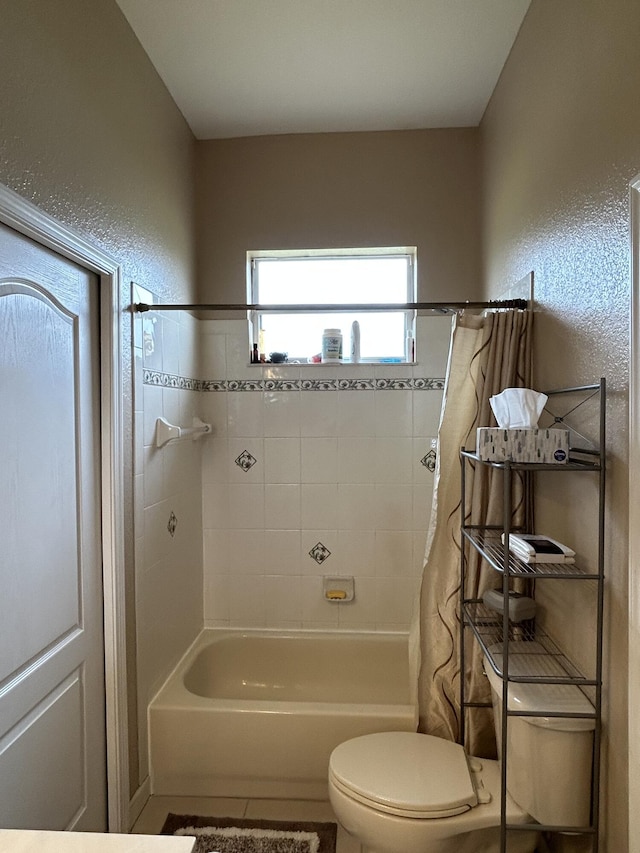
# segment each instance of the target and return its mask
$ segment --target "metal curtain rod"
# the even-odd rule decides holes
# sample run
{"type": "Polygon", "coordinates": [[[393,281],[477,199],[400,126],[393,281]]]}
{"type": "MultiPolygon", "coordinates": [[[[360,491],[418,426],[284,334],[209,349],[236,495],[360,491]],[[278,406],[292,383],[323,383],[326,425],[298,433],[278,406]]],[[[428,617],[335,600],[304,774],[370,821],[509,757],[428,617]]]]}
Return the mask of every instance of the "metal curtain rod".
{"type": "Polygon", "coordinates": [[[508,300],[451,302],[431,302],[354,304],[284,304],[274,305],[252,304],[160,304],[134,303],[135,312],[188,310],[195,311],[248,311],[280,313],[349,312],[383,312],[409,310],[436,310],[444,313],[467,309],[527,309],[528,301],[524,299],[512,299],[508,300]]]}

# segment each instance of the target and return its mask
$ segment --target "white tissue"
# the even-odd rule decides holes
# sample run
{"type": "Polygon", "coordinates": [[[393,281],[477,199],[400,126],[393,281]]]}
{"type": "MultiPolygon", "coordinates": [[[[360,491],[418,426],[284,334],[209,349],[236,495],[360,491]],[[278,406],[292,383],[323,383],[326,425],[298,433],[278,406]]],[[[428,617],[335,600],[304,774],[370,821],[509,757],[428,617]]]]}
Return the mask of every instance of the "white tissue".
{"type": "Polygon", "coordinates": [[[499,428],[537,428],[538,420],[548,399],[546,395],[529,389],[521,388],[508,388],[490,398],[490,404],[496,419],[499,428]]]}

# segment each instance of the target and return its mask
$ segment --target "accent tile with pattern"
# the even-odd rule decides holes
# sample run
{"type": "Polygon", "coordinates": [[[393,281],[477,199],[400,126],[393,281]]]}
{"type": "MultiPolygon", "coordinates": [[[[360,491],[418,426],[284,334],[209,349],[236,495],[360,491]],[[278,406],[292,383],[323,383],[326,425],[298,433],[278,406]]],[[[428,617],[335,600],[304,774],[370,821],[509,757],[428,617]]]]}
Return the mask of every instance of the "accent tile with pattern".
{"type": "Polygon", "coordinates": [[[325,560],[329,558],[331,554],[328,548],[319,542],[309,551],[309,555],[320,565],[325,562],[325,560]]]}
{"type": "Polygon", "coordinates": [[[245,449],[235,460],[235,464],[242,469],[245,473],[249,471],[257,462],[257,460],[250,452],[245,449]]]}

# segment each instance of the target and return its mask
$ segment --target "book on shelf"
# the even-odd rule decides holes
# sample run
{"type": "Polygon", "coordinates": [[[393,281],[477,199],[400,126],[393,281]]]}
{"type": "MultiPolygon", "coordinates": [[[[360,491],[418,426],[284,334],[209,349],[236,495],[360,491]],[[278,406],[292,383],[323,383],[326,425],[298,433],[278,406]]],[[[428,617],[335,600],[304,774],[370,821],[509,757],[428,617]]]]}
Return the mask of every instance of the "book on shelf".
{"type": "MultiPolygon", "coordinates": [[[[562,543],[548,536],[537,534],[511,533],[509,537],[509,550],[521,560],[527,563],[561,563],[570,564],[575,562],[575,551],[562,543]]],[[[501,538],[504,544],[504,533],[501,538]]]]}

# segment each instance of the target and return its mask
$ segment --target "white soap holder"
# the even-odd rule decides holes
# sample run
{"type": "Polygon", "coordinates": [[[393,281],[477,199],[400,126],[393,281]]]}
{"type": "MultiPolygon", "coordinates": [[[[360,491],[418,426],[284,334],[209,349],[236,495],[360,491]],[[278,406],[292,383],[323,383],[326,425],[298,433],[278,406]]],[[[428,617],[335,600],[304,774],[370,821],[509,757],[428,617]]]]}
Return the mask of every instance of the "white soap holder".
{"type": "Polygon", "coordinates": [[[323,594],[325,599],[333,603],[351,602],[354,598],[354,578],[351,576],[339,576],[329,577],[327,576],[323,578],[323,594]]]}

